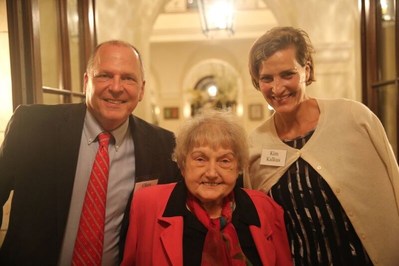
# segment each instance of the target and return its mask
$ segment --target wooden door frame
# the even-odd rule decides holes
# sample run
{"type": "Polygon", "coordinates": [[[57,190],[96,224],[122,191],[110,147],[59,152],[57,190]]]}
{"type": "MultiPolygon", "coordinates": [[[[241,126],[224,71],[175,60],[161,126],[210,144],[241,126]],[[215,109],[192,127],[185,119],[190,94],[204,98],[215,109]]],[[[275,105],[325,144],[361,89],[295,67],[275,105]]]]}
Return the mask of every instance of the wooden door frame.
{"type": "MultiPolygon", "coordinates": [[[[57,0],[57,14],[60,37],[61,51],[63,51],[60,62],[60,72],[61,81],[58,88],[51,88],[43,87],[41,63],[40,38],[40,21],[39,6],[38,0],[6,0],[7,18],[9,32],[10,62],[12,86],[12,93],[13,109],[22,104],[30,104],[43,103],[43,93],[48,93],[62,95],[65,103],[72,102],[72,96],[84,98],[84,92],[72,92],[71,69],[71,65],[69,53],[69,39],[67,21],[67,0],[57,0]]],[[[79,21],[79,34],[80,66],[81,76],[83,76],[88,58],[94,49],[97,42],[95,24],[95,0],[77,0],[79,21]]]]}
{"type": "MultiPolygon", "coordinates": [[[[378,49],[382,49],[378,45],[381,34],[378,27],[382,20],[381,8],[379,0],[361,0],[361,7],[360,11],[361,23],[361,40],[362,70],[362,101],[375,113],[379,116],[378,95],[378,89],[385,85],[394,84],[399,92],[399,6],[396,6],[395,15],[395,33],[396,31],[395,41],[396,79],[385,81],[380,81],[378,66],[378,49]]],[[[399,93],[397,93],[396,120],[397,125],[399,126],[399,93]]],[[[397,141],[397,145],[396,149],[399,153],[399,129],[397,129],[396,139],[397,141]]]]}

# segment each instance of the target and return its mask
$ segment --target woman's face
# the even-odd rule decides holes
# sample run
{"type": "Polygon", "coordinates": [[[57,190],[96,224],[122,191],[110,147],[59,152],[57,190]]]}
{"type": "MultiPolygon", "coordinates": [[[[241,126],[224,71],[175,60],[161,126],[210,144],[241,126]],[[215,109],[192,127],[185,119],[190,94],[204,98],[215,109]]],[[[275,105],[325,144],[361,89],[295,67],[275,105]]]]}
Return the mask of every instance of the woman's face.
{"type": "Polygon", "coordinates": [[[239,173],[238,164],[238,160],[232,150],[220,147],[216,149],[213,149],[209,146],[200,146],[198,147],[194,147],[188,154],[185,162],[185,166],[182,172],[188,190],[201,202],[204,207],[222,205],[223,199],[226,196],[233,190],[239,173]]]}
{"type": "Polygon", "coordinates": [[[308,65],[302,66],[296,61],[296,50],[293,46],[279,51],[278,51],[261,63],[259,70],[259,86],[262,93],[268,104],[272,106],[277,113],[289,113],[295,111],[299,106],[299,104],[307,98],[305,91],[306,91],[306,81],[309,77],[310,69],[308,65]]]}

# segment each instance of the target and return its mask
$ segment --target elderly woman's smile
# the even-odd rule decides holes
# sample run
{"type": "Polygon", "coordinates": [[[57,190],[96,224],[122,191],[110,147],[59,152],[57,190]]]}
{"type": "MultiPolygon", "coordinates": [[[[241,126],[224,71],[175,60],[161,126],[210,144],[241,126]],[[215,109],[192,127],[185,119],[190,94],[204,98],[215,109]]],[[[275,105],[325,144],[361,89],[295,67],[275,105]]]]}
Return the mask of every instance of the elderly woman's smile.
{"type": "Polygon", "coordinates": [[[199,183],[203,184],[201,185],[216,186],[222,184],[221,182],[209,182],[203,181],[199,183]]]}

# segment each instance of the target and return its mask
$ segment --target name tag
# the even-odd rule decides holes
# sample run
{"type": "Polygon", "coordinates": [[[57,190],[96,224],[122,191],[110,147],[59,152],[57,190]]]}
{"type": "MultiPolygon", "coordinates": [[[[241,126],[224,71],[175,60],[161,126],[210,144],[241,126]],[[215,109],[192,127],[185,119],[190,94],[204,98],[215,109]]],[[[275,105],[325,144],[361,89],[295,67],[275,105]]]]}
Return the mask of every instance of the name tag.
{"type": "Polygon", "coordinates": [[[146,187],[153,186],[151,185],[156,185],[158,183],[158,179],[153,179],[155,180],[150,180],[146,181],[138,182],[135,184],[134,191],[135,192],[140,189],[146,187]]]}
{"type": "Polygon", "coordinates": [[[287,151],[285,150],[264,149],[263,149],[262,151],[260,164],[262,165],[275,166],[284,166],[285,164],[287,151]]]}

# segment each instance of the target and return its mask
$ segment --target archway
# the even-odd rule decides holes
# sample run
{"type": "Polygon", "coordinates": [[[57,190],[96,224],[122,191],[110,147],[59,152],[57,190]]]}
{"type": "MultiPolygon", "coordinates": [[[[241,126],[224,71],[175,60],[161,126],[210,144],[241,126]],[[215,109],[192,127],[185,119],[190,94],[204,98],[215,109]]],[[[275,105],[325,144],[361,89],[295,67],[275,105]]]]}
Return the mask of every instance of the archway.
{"type": "Polygon", "coordinates": [[[242,81],[236,69],[228,63],[219,59],[207,59],[198,63],[188,70],[183,85],[186,89],[183,96],[183,104],[184,108],[183,113],[184,117],[188,117],[193,115],[205,108],[212,108],[227,109],[239,113],[238,111],[241,101],[242,81]]]}

